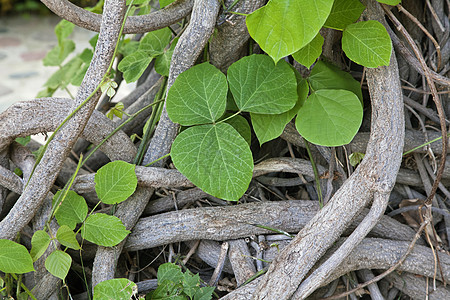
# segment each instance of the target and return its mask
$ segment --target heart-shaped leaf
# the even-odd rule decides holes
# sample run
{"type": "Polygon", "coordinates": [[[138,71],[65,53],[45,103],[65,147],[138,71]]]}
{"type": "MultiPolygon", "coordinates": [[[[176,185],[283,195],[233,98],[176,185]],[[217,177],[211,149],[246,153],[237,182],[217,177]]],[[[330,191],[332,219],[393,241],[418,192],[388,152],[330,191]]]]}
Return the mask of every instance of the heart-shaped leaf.
{"type": "Polygon", "coordinates": [[[363,111],[361,104],[357,96],[350,91],[342,90],[321,90],[313,92],[299,111],[296,120],[296,127],[299,133],[307,140],[315,144],[332,147],[347,144],[351,141],[358,131],[362,121],[363,111]]]}
{"type": "Polygon", "coordinates": [[[276,64],[266,55],[253,55],[245,57],[234,63],[229,67],[227,75],[230,88],[237,106],[242,111],[267,114],[277,114],[285,112],[294,107],[297,100],[296,79],[293,71],[285,61],[281,61],[276,64]]]}
{"type": "Polygon", "coordinates": [[[331,10],[330,14],[324,25],[326,27],[339,30],[343,30],[349,25],[357,21],[364,10],[365,6],[358,0],[334,0],[333,6],[331,10]]]}
{"type": "Polygon", "coordinates": [[[308,96],[309,88],[306,80],[300,79],[298,83],[298,100],[296,105],[290,110],[284,113],[275,115],[263,114],[257,114],[251,113],[251,117],[253,128],[258,139],[261,145],[266,142],[276,138],[280,136],[286,126],[286,124],[290,122],[298,112],[308,96]]]}
{"type": "Polygon", "coordinates": [[[32,247],[30,254],[33,260],[33,262],[40,258],[45,252],[47,249],[50,243],[51,239],[48,233],[42,230],[39,230],[34,233],[31,241],[32,247]]]}
{"type": "Polygon", "coordinates": [[[343,33],[342,42],[342,47],[346,55],[355,62],[366,67],[373,68],[380,66],[389,66],[392,49],[392,44],[389,35],[383,25],[377,21],[370,20],[368,21],[361,22],[347,26],[343,33]]]}
{"type": "Polygon", "coordinates": [[[119,203],[129,198],[134,192],[137,186],[137,178],[135,172],[135,165],[133,165],[123,161],[115,161],[107,164],[98,170],[95,176],[95,189],[100,200],[106,204],[112,204],[119,203]]]}
{"type": "Polygon", "coordinates": [[[259,44],[262,49],[272,57],[276,63],[283,57],[291,54],[299,50],[311,41],[316,35],[326,20],[331,10],[333,1],[329,0],[271,0],[268,4],[249,15],[246,20],[248,30],[252,38],[259,44]]]}
{"type": "Polygon", "coordinates": [[[307,79],[313,91],[316,91],[324,89],[342,89],[350,91],[357,95],[360,100],[363,100],[361,88],[360,83],[353,78],[350,74],[341,70],[337,67],[331,64],[322,61],[318,61],[312,70],[310,75],[307,79]]]}
{"type": "MultiPolygon", "coordinates": [[[[88,212],[88,207],[84,198],[73,191],[69,190],[65,198],[60,205],[55,214],[56,219],[60,226],[67,225],[71,230],[75,229],[77,223],[82,223],[85,219],[88,212]]],[[[53,199],[54,201],[58,199],[61,195],[61,191],[58,191],[55,195],[53,199]]]]}
{"type": "Polygon", "coordinates": [[[14,273],[21,274],[29,272],[34,271],[32,257],[24,246],[12,241],[4,239],[0,239],[0,271],[7,273],[14,273]]]}
{"type": "Polygon", "coordinates": [[[114,299],[133,299],[132,296],[137,293],[137,285],[133,282],[125,278],[117,278],[108,280],[101,282],[94,287],[94,293],[93,300],[114,299]]]}
{"type": "Polygon", "coordinates": [[[308,68],[310,68],[317,58],[321,55],[322,51],[322,47],[324,42],[324,38],[319,34],[317,34],[315,38],[309,43],[305,46],[293,54],[292,55],[295,60],[304,66],[308,68]]]}
{"type": "Polygon", "coordinates": [[[209,63],[205,63],[195,66],[180,74],[170,89],[167,96],[166,105],[167,111],[170,118],[173,122],[186,126],[209,123],[212,123],[222,116],[225,110],[228,87],[225,75],[209,63]]]}
{"type": "Polygon", "coordinates": [[[226,123],[219,123],[215,125],[205,125],[192,127],[187,129],[179,134],[172,145],[171,156],[174,164],[180,172],[184,174],[190,181],[206,192],[214,196],[227,200],[237,201],[247,189],[252,177],[253,165],[252,154],[248,144],[232,126],[226,123]]]}
{"type": "Polygon", "coordinates": [[[81,229],[81,234],[83,238],[93,243],[106,247],[111,247],[116,245],[122,241],[130,232],[125,227],[119,218],[101,213],[96,213],[98,214],[91,215],[87,218],[81,229]]]}
{"type": "Polygon", "coordinates": [[[63,280],[64,280],[67,275],[71,265],[72,261],[72,259],[69,254],[59,250],[55,250],[57,251],[52,252],[47,258],[45,262],[45,268],[54,276],[63,280]]]}
{"type": "Polygon", "coordinates": [[[58,229],[56,237],[59,242],[64,246],[72,249],[77,250],[81,249],[81,248],[76,238],[76,235],[74,231],[67,226],[63,225],[58,229]]]}

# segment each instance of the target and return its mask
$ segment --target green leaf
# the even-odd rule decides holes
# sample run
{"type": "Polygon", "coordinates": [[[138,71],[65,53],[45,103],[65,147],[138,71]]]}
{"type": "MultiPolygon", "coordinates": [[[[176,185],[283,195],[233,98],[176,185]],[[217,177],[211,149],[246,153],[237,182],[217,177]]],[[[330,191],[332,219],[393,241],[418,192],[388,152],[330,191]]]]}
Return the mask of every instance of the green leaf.
{"type": "Polygon", "coordinates": [[[89,43],[92,47],[92,48],[96,49],[95,48],[98,40],[99,34],[97,34],[93,36],[89,41],[89,43]]]}
{"type": "Polygon", "coordinates": [[[277,62],[283,57],[291,54],[299,50],[311,41],[317,34],[329,15],[333,2],[332,0],[271,0],[268,4],[249,15],[246,20],[247,25],[250,35],[261,47],[268,54],[277,62]]]}
{"type": "Polygon", "coordinates": [[[9,240],[0,239],[0,271],[7,273],[15,273],[20,274],[29,272],[34,271],[32,257],[24,246],[9,240]]]}
{"type": "Polygon", "coordinates": [[[205,63],[195,66],[180,74],[168,92],[166,103],[167,112],[171,120],[184,126],[209,123],[215,122],[224,113],[226,104],[226,99],[228,88],[225,75],[216,68],[208,63],[205,63]]]}
{"type": "Polygon", "coordinates": [[[134,192],[137,186],[137,178],[135,172],[135,165],[133,165],[123,161],[115,161],[107,164],[98,170],[95,176],[95,189],[100,200],[106,204],[114,204],[119,203],[129,198],[134,192]]]}
{"type": "Polygon", "coordinates": [[[347,26],[343,33],[342,42],[342,48],[348,57],[355,62],[366,67],[373,68],[380,66],[389,66],[392,49],[392,44],[389,35],[383,25],[377,21],[371,20],[367,21],[361,22],[347,26]]]}
{"type": "Polygon", "coordinates": [[[205,125],[192,127],[187,129],[179,134],[172,145],[171,156],[174,164],[180,172],[184,174],[188,179],[204,191],[216,197],[227,200],[236,201],[245,193],[252,178],[253,164],[252,154],[247,143],[233,127],[226,123],[219,123],[215,125],[205,125]]]}
{"type": "Polygon", "coordinates": [[[139,43],[138,41],[130,40],[125,40],[127,41],[120,45],[119,52],[125,57],[131,54],[139,49],[139,43]]]}
{"type": "Polygon", "coordinates": [[[389,5],[393,6],[397,5],[402,1],[400,0],[376,0],[380,3],[388,4],[389,5]]]}
{"type": "Polygon", "coordinates": [[[125,278],[117,278],[108,280],[98,283],[94,288],[94,293],[93,298],[94,300],[115,299],[121,299],[125,300],[132,299],[132,296],[137,294],[137,285],[133,282],[125,278]]]}
{"type": "Polygon", "coordinates": [[[44,85],[45,86],[51,89],[63,88],[67,86],[71,81],[72,77],[78,72],[83,62],[80,57],[75,57],[68,62],[60,69],[53,74],[47,81],[44,85]]]}
{"type": "Polygon", "coordinates": [[[42,230],[39,230],[34,233],[32,238],[31,241],[32,248],[30,252],[33,262],[37,261],[45,252],[47,249],[50,243],[51,239],[47,232],[46,232],[42,230]]]}
{"type": "Polygon", "coordinates": [[[76,235],[74,231],[66,225],[62,225],[58,230],[56,236],[57,239],[63,246],[76,250],[82,249],[81,248],[76,238],[76,235]]]}
{"type": "Polygon", "coordinates": [[[78,69],[78,70],[72,78],[73,79],[69,82],[73,85],[76,86],[80,86],[89,67],[89,64],[85,63],[78,69]]]}
{"type": "Polygon", "coordinates": [[[140,42],[139,49],[141,51],[145,51],[149,56],[155,57],[163,53],[165,48],[171,40],[172,34],[171,30],[167,27],[154,31],[147,33],[144,37],[140,42]]]}
{"type": "Polygon", "coordinates": [[[23,146],[26,146],[31,140],[31,136],[28,136],[24,137],[17,137],[15,140],[15,141],[23,146]]]}
{"type": "Polygon", "coordinates": [[[299,133],[307,140],[315,144],[326,146],[340,146],[349,143],[356,134],[362,122],[363,110],[360,102],[358,98],[354,93],[344,90],[319,90],[310,95],[298,113],[296,120],[296,127],[299,133]]]}
{"type": "Polygon", "coordinates": [[[69,54],[73,52],[75,49],[75,43],[71,40],[65,40],[61,42],[61,43],[57,45],[47,53],[43,60],[43,65],[46,66],[58,66],[62,64],[69,54]]]}
{"type": "Polygon", "coordinates": [[[173,54],[174,49],[178,41],[178,38],[175,38],[171,45],[169,49],[163,52],[165,53],[162,54],[157,56],[155,60],[155,71],[160,75],[168,77],[169,75],[171,59],[173,54]]]}
{"type": "Polygon", "coordinates": [[[325,89],[342,89],[350,91],[357,95],[361,102],[363,100],[362,91],[361,92],[360,82],[356,81],[350,74],[341,70],[337,67],[331,64],[322,61],[318,61],[313,68],[310,75],[307,79],[313,91],[325,89]]]}
{"type": "Polygon", "coordinates": [[[236,103],[240,110],[254,113],[275,114],[281,113],[293,108],[297,100],[296,82],[295,75],[287,62],[281,61],[276,65],[267,55],[252,55],[245,57],[234,63],[229,67],[227,75],[230,88],[236,103]]]}
{"type": "Polygon", "coordinates": [[[322,47],[324,42],[324,38],[319,34],[317,34],[315,38],[309,43],[305,46],[293,54],[292,55],[295,60],[309,69],[311,66],[321,54],[322,52],[322,47]]]}
{"type": "Polygon", "coordinates": [[[69,22],[65,20],[61,20],[55,27],[55,30],[54,30],[57,37],[58,41],[59,44],[65,40],[73,31],[75,26],[74,24],[69,22]]]}
{"type": "Polygon", "coordinates": [[[168,5],[174,2],[176,0],[159,0],[160,8],[163,8],[168,5]]]}
{"type": "Polygon", "coordinates": [[[298,84],[299,87],[298,100],[295,106],[290,110],[284,113],[275,115],[261,114],[257,114],[251,113],[251,117],[253,128],[258,139],[261,145],[266,142],[274,139],[280,136],[286,126],[294,117],[302,106],[308,96],[309,88],[305,80],[301,80],[298,84]]]}
{"type": "Polygon", "coordinates": [[[98,214],[91,215],[87,218],[81,229],[81,234],[83,238],[91,242],[101,246],[110,247],[114,246],[121,242],[130,232],[125,227],[119,218],[100,213],[96,213],[98,214]]]}
{"type": "Polygon", "coordinates": [[[208,300],[212,299],[212,295],[215,289],[215,287],[211,287],[207,286],[208,287],[203,287],[197,290],[197,291],[195,294],[193,299],[196,300],[208,300]]]}
{"type": "Polygon", "coordinates": [[[50,254],[47,258],[45,262],[45,268],[54,276],[63,280],[64,280],[67,275],[71,265],[72,261],[72,259],[69,254],[59,250],[56,250],[50,254]]]}
{"type": "Polygon", "coordinates": [[[358,0],[334,0],[333,6],[330,14],[324,25],[326,27],[339,30],[343,30],[349,25],[357,21],[364,10],[365,6],[358,0]]]}
{"type": "Polygon", "coordinates": [[[360,163],[364,157],[365,155],[364,153],[356,152],[349,154],[349,160],[350,164],[354,167],[360,163]]]}
{"type": "MultiPolygon", "coordinates": [[[[88,212],[88,207],[84,198],[73,191],[69,189],[65,199],[61,203],[55,214],[55,218],[60,226],[67,225],[71,230],[75,229],[77,223],[82,223],[85,219],[88,212]]],[[[58,191],[53,198],[53,201],[56,201],[61,195],[62,191],[58,191]]]]}
{"type": "Polygon", "coordinates": [[[150,63],[153,57],[144,51],[137,51],[125,57],[124,57],[118,66],[119,71],[123,72],[123,76],[127,83],[130,83],[138,80],[150,63]]]}
{"type": "Polygon", "coordinates": [[[184,277],[180,267],[172,263],[164,263],[158,267],[157,276],[158,283],[159,285],[163,283],[165,281],[170,281],[176,283],[181,282],[183,278],[184,277]]]}
{"type": "Polygon", "coordinates": [[[188,271],[186,271],[183,275],[182,286],[183,284],[183,292],[190,298],[192,298],[200,287],[200,276],[197,274],[192,274],[188,271]]]}
{"type": "MultiPolygon", "coordinates": [[[[237,115],[232,118],[225,121],[227,123],[231,125],[246,141],[249,145],[250,147],[251,141],[251,129],[249,124],[247,120],[243,117],[239,115],[237,115]]],[[[225,116],[226,117],[230,116],[232,114],[226,113],[225,116]]]]}

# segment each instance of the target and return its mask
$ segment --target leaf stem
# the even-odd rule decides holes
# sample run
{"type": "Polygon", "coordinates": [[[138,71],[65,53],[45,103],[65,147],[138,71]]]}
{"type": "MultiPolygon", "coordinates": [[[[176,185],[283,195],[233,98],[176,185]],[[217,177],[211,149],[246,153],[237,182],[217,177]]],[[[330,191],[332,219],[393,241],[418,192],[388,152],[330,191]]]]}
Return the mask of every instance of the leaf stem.
{"type": "Polygon", "coordinates": [[[153,164],[165,158],[170,156],[170,153],[169,153],[165,155],[145,165],[145,167],[148,167],[153,164]]]}
{"type": "Polygon", "coordinates": [[[308,141],[304,139],[304,144],[311,162],[312,168],[313,168],[316,185],[317,192],[318,196],[319,204],[320,208],[323,208],[323,198],[320,184],[320,180],[316,164],[315,163],[309,146],[309,142],[308,141]]]}
{"type": "Polygon", "coordinates": [[[212,123],[215,124],[219,124],[228,120],[240,114],[241,112],[241,110],[239,110],[239,111],[228,117],[224,119],[217,122],[218,123],[212,123]]]}
{"type": "MultiPolygon", "coordinates": [[[[442,139],[442,136],[439,137],[428,142],[418,146],[414,148],[403,153],[403,157],[404,156],[418,149],[420,149],[420,148],[430,144],[439,140],[442,139]]],[[[448,132],[447,137],[450,137],[450,133],[449,134],[448,132]]]]}

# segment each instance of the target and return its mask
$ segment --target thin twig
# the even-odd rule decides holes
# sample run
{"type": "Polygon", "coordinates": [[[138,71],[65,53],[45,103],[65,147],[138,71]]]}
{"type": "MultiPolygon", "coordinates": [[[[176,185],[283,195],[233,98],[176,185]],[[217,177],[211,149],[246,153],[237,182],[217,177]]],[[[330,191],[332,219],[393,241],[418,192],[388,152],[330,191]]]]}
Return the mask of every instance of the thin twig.
{"type": "MultiPolygon", "coordinates": [[[[443,109],[442,104],[437,93],[436,87],[431,77],[431,72],[425,62],[423,57],[418,48],[409,34],[403,26],[393,14],[385,5],[381,5],[384,10],[396,27],[398,31],[402,33],[402,34],[408,42],[421,65],[423,70],[432,94],[432,98],[435,103],[438,112],[442,134],[442,136],[447,136],[447,130],[445,120],[445,113],[443,109]]],[[[445,166],[446,156],[442,154],[440,164],[436,177],[429,195],[426,201],[427,204],[431,204],[431,202],[437,190],[438,185],[441,180],[445,166]]],[[[447,153],[448,141],[445,137],[442,140],[442,153],[447,153]]]]}
{"type": "Polygon", "coordinates": [[[397,263],[381,274],[366,282],[358,285],[358,286],[353,289],[337,295],[322,299],[325,300],[338,299],[344,297],[353,293],[363,288],[380,280],[386,276],[391,273],[399,266],[403,263],[406,258],[411,252],[413,249],[415,244],[420,237],[421,233],[424,229],[429,223],[429,219],[426,219],[421,225],[419,229],[415,235],[407,250],[403,256],[401,257],[397,263]]]}

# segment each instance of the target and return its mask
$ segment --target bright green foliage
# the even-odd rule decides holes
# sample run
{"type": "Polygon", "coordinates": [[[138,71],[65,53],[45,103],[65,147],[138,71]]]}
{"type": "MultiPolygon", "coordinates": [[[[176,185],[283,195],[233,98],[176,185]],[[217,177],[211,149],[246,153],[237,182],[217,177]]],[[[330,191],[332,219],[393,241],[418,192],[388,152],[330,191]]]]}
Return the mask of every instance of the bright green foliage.
{"type": "Polygon", "coordinates": [[[62,225],[58,230],[56,236],[57,239],[63,246],[76,250],[82,249],[81,248],[76,238],[76,235],[74,231],[66,225],[62,225]]]}
{"type": "Polygon", "coordinates": [[[172,43],[169,49],[165,50],[163,54],[157,56],[155,60],[155,71],[160,75],[168,77],[169,75],[170,66],[171,60],[174,50],[179,38],[175,38],[172,43]]]}
{"type": "Polygon", "coordinates": [[[339,30],[343,30],[349,25],[357,21],[360,16],[366,7],[358,0],[335,0],[329,16],[324,25],[326,27],[339,30]]]}
{"type": "Polygon", "coordinates": [[[28,136],[24,137],[17,137],[15,140],[15,141],[23,146],[26,146],[31,140],[31,136],[28,136]]]}
{"type": "Polygon", "coordinates": [[[135,172],[135,165],[133,165],[123,161],[115,161],[107,164],[98,170],[95,176],[95,189],[98,196],[101,201],[106,204],[113,204],[122,202],[132,195],[136,189],[137,185],[137,178],[135,172]]]}
{"type": "Polygon", "coordinates": [[[130,232],[125,227],[119,218],[101,213],[96,213],[98,214],[91,215],[87,218],[81,229],[81,234],[83,238],[95,244],[107,247],[111,247],[116,245],[122,241],[130,232]]]}
{"type": "Polygon", "coordinates": [[[72,85],[76,86],[80,86],[89,66],[93,56],[93,51],[90,49],[84,49],[84,51],[78,56],[83,62],[81,66],[72,78],[70,82],[72,85]]]}
{"type": "Polygon", "coordinates": [[[385,66],[389,65],[392,50],[392,46],[390,37],[383,25],[376,21],[370,20],[349,25],[343,32],[342,43],[342,47],[345,53],[349,58],[357,63],[366,67],[373,68],[380,66],[385,66]]]}
{"type": "Polygon", "coordinates": [[[382,3],[394,6],[400,3],[402,1],[400,0],[376,0],[380,3],[382,3]]]}
{"type": "MultiPolygon", "coordinates": [[[[75,230],[76,224],[80,223],[84,221],[87,215],[88,207],[84,198],[73,191],[69,190],[65,198],[60,205],[55,214],[56,219],[60,226],[67,225],[70,229],[75,230]]],[[[61,195],[61,191],[58,191],[53,198],[53,202],[57,200],[61,195]]]]}
{"type": "Polygon", "coordinates": [[[114,106],[106,115],[109,119],[113,120],[114,116],[116,116],[122,119],[123,115],[124,104],[121,102],[119,102],[114,105],[114,106]]]}
{"type": "Polygon", "coordinates": [[[133,282],[125,278],[115,278],[117,279],[112,279],[101,282],[94,287],[94,291],[93,300],[115,299],[119,299],[124,300],[132,299],[132,296],[137,294],[137,285],[133,282]]]}
{"type": "Polygon", "coordinates": [[[115,95],[116,91],[115,89],[119,86],[118,85],[115,81],[111,80],[107,80],[109,81],[105,81],[100,87],[102,93],[106,93],[108,97],[112,97],[115,95]]]}
{"type": "Polygon", "coordinates": [[[138,50],[123,58],[119,64],[118,69],[123,72],[123,76],[127,83],[136,81],[143,73],[153,58],[164,53],[164,49],[170,41],[172,34],[169,28],[164,28],[162,29],[147,33],[145,37],[140,42],[138,50]]]}
{"type": "Polygon", "coordinates": [[[42,230],[37,230],[33,235],[31,242],[32,248],[30,252],[33,262],[34,262],[38,259],[44,254],[48,247],[50,243],[51,239],[48,233],[42,230]]]}
{"type": "Polygon", "coordinates": [[[67,275],[71,265],[72,261],[72,259],[69,254],[59,250],[55,250],[57,251],[52,252],[47,258],[45,262],[45,268],[54,276],[63,280],[64,280],[67,275]]]}
{"type": "Polygon", "coordinates": [[[315,91],[323,89],[342,89],[350,91],[357,95],[360,100],[363,100],[361,88],[360,83],[353,78],[350,74],[341,70],[335,66],[329,63],[321,61],[318,61],[312,70],[310,75],[307,79],[311,87],[312,91],[315,91]]]}
{"type": "Polygon", "coordinates": [[[329,15],[333,2],[332,0],[271,0],[268,4],[249,15],[246,20],[248,30],[251,36],[260,46],[267,53],[277,62],[283,57],[291,54],[299,50],[311,41],[317,34],[329,15]]]}
{"type": "Polygon", "coordinates": [[[275,115],[263,114],[251,114],[252,125],[256,135],[261,145],[266,142],[276,138],[280,136],[283,131],[285,127],[294,117],[296,115],[308,96],[309,88],[307,82],[304,80],[300,79],[298,83],[298,97],[297,104],[290,110],[284,113],[279,114],[275,115]]]}
{"type": "Polygon", "coordinates": [[[72,41],[67,39],[69,35],[73,32],[74,24],[69,22],[65,20],[61,20],[56,26],[55,29],[55,33],[57,37],[58,43],[53,49],[49,51],[43,61],[44,66],[60,66],[70,53],[74,51],[75,47],[75,43],[72,41]]]}
{"type": "Polygon", "coordinates": [[[319,90],[310,95],[300,110],[296,119],[296,127],[299,133],[307,140],[315,144],[326,146],[339,146],[349,143],[357,132],[361,124],[362,120],[363,112],[361,104],[358,98],[354,93],[344,90],[319,90]]]}
{"type": "Polygon", "coordinates": [[[159,0],[160,6],[160,8],[163,8],[168,5],[174,2],[176,0],[159,0]]]}
{"type": "Polygon", "coordinates": [[[0,271],[7,273],[15,273],[20,274],[29,272],[34,271],[32,258],[24,246],[9,240],[0,239],[0,271]]]}
{"type": "Polygon", "coordinates": [[[75,49],[75,43],[71,40],[63,40],[62,42],[49,51],[43,61],[44,66],[60,66],[70,53],[72,53],[75,49]]]}
{"type": "Polygon", "coordinates": [[[180,133],[175,140],[172,146],[171,154],[173,162],[177,169],[196,185],[206,192],[216,197],[228,200],[236,201],[242,196],[248,187],[252,177],[253,163],[252,155],[248,144],[242,136],[230,125],[226,123],[220,123],[215,125],[206,125],[191,127],[180,133]]]}
{"type": "Polygon", "coordinates": [[[172,121],[180,124],[184,126],[188,126],[198,124],[212,123],[222,116],[225,110],[227,91],[227,83],[225,75],[216,68],[208,63],[205,63],[195,66],[180,74],[168,92],[166,106],[168,114],[172,121]]]}
{"type": "Polygon", "coordinates": [[[364,158],[365,154],[360,152],[355,152],[349,155],[349,160],[350,164],[354,167],[359,164],[362,160],[364,158]]]}
{"type": "Polygon", "coordinates": [[[227,75],[230,88],[237,106],[242,111],[267,114],[277,114],[285,112],[294,107],[297,100],[297,96],[295,75],[289,65],[285,61],[281,61],[276,65],[268,56],[262,55],[252,55],[243,58],[233,64],[229,67],[227,75]]]}
{"type": "Polygon", "coordinates": [[[82,67],[83,63],[82,59],[77,56],[73,58],[52,75],[47,81],[44,85],[45,86],[52,89],[65,88],[71,81],[73,77],[77,74],[81,67],[82,67]]]}
{"type": "Polygon", "coordinates": [[[309,43],[305,46],[296,52],[292,54],[293,58],[298,62],[308,68],[312,67],[311,66],[316,60],[320,55],[322,52],[322,47],[324,42],[324,38],[318,33],[314,39],[309,43]]]}
{"type": "Polygon", "coordinates": [[[159,266],[157,275],[158,283],[157,289],[146,296],[146,299],[156,300],[157,299],[169,299],[184,300],[188,299],[199,300],[208,300],[212,299],[212,294],[214,290],[214,287],[200,287],[200,278],[198,274],[195,275],[188,271],[182,274],[181,268],[174,264],[170,263],[166,263],[159,266]]]}
{"type": "MultiPolygon", "coordinates": [[[[251,141],[251,129],[249,124],[245,118],[239,115],[237,115],[225,121],[227,123],[231,125],[246,141],[249,145],[250,147],[251,141]]],[[[226,117],[230,116],[232,114],[226,113],[225,116],[226,117]]]]}

